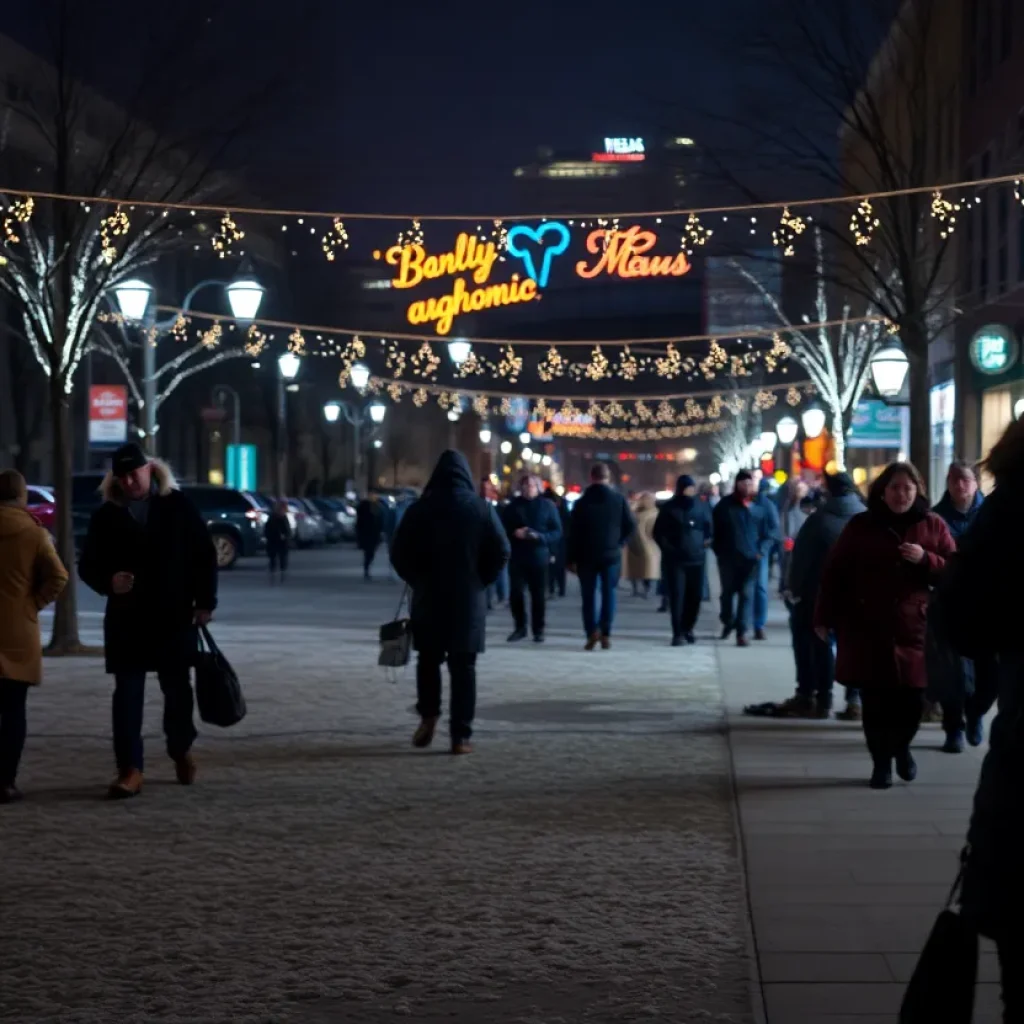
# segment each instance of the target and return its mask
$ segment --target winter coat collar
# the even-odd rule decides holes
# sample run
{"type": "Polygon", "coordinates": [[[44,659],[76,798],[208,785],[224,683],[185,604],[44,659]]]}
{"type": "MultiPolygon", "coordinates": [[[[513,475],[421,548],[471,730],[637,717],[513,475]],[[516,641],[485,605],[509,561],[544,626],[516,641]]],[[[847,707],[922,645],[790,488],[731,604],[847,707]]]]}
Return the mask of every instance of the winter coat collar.
{"type": "MultiPolygon", "coordinates": [[[[156,495],[163,497],[178,489],[178,485],[170,466],[161,460],[153,459],[151,462],[153,479],[156,485],[156,495]]],[[[101,484],[100,491],[103,500],[121,505],[126,504],[124,494],[112,472],[108,471],[101,484]]]]}

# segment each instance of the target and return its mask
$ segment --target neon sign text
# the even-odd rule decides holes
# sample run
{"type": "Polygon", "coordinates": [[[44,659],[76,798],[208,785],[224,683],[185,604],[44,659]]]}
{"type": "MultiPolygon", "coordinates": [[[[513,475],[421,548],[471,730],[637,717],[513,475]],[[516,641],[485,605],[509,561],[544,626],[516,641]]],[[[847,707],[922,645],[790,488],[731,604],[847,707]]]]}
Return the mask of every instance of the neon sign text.
{"type": "Polygon", "coordinates": [[[643,230],[635,225],[624,231],[611,231],[600,229],[590,233],[586,244],[588,252],[594,254],[601,253],[600,259],[590,266],[585,259],[576,263],[576,274],[583,278],[594,278],[603,273],[624,278],[663,276],[681,277],[692,269],[685,252],[681,251],[673,255],[645,255],[657,242],[656,232],[643,230]]]}
{"type": "Polygon", "coordinates": [[[414,325],[436,322],[436,332],[441,335],[449,334],[457,314],[532,301],[538,297],[538,288],[536,282],[529,278],[521,280],[518,274],[513,274],[510,282],[491,284],[471,290],[467,288],[465,279],[460,277],[455,280],[452,292],[442,296],[414,302],[408,307],[407,320],[414,325]]]}
{"type": "Polygon", "coordinates": [[[645,154],[645,149],[644,142],[642,138],[605,138],[605,152],[616,154],[645,154]]]}
{"type": "Polygon", "coordinates": [[[535,228],[525,225],[517,225],[509,229],[507,235],[507,251],[513,256],[522,260],[527,275],[535,281],[539,287],[545,287],[548,283],[552,259],[566,251],[570,241],[570,232],[567,226],[559,222],[546,222],[535,228]],[[543,255],[539,272],[530,250],[522,247],[521,240],[528,240],[542,247],[543,255]],[[544,243],[545,236],[550,236],[552,240],[548,245],[544,243]]]}
{"type": "Polygon", "coordinates": [[[498,256],[494,242],[483,242],[474,236],[461,232],[457,237],[454,249],[437,255],[427,255],[424,247],[420,244],[396,245],[386,250],[385,259],[388,264],[399,268],[398,275],[392,282],[392,287],[401,289],[414,287],[425,279],[431,280],[461,272],[472,271],[473,280],[478,284],[484,284],[488,279],[498,256]]]}

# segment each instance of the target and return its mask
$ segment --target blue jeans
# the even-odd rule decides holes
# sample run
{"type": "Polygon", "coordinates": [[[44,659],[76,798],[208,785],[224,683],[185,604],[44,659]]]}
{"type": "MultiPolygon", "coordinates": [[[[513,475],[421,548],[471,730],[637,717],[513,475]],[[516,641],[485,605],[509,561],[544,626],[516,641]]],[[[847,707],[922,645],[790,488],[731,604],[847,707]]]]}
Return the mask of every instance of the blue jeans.
{"type": "MultiPolygon", "coordinates": [[[[144,771],[142,733],[146,672],[116,673],[112,707],[114,752],[119,775],[133,768],[144,771]]],[[[165,734],[168,755],[175,760],[188,753],[197,735],[193,721],[193,695],[188,669],[168,672],[158,672],[158,681],[164,696],[163,730],[165,734]]]]}
{"type": "Polygon", "coordinates": [[[763,630],[767,622],[770,564],[767,554],[757,562],[754,591],[753,612],[753,625],[755,630],[763,630]]]}
{"type": "Polygon", "coordinates": [[[720,609],[720,618],[723,625],[735,629],[739,636],[744,636],[749,629],[752,606],[755,599],[755,584],[759,563],[733,557],[718,560],[721,582],[720,609]]]}
{"type": "Polygon", "coordinates": [[[587,638],[599,632],[604,636],[610,636],[616,608],[617,592],[621,568],[620,563],[616,562],[611,565],[598,568],[590,567],[580,567],[578,573],[581,592],[584,630],[587,638]],[[598,586],[600,586],[601,607],[599,619],[597,612],[596,602],[598,586]]]}

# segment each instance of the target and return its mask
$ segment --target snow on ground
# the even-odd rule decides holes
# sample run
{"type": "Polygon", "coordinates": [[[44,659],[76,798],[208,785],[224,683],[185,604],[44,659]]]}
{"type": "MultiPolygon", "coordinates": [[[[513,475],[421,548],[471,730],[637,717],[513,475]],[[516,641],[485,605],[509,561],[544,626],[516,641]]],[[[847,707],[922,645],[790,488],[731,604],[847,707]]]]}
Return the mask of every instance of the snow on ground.
{"type": "Polygon", "coordinates": [[[574,633],[553,635],[546,646],[495,644],[482,660],[477,755],[452,760],[442,739],[425,754],[410,749],[414,692],[411,670],[393,685],[379,671],[365,631],[222,626],[219,636],[246,687],[250,716],[233,731],[205,729],[197,747],[200,781],[191,791],[177,786],[159,740],[159,691],[152,680],[147,710],[148,768],[144,794],[132,803],[110,804],[101,798],[112,771],[108,743],[110,683],[97,659],[49,662],[47,684],[30,695],[30,739],[20,782],[30,799],[0,810],[2,957],[0,961],[0,1020],[62,1024],[249,1022],[375,1022],[400,1019],[501,1024],[652,1021],[746,1021],[750,1003],[745,910],[734,828],[732,788],[713,648],[669,649],[662,640],[619,638],[613,651],[584,654],[574,633]]]}

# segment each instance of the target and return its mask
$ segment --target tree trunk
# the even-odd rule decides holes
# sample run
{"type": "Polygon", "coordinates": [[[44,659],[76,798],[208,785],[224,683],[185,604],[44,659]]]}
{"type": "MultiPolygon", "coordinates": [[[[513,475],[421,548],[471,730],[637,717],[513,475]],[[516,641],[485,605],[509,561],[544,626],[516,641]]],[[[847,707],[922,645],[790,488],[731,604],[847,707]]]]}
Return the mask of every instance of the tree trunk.
{"type": "Polygon", "coordinates": [[[56,506],[55,529],[57,551],[70,576],[69,582],[56,603],[53,631],[47,653],[51,655],[64,655],[81,653],[83,649],[79,637],[77,598],[77,580],[72,511],[72,436],[69,401],[58,373],[49,378],[53,453],[53,481],[56,506]]]}
{"type": "Polygon", "coordinates": [[[908,346],[910,404],[909,457],[922,476],[925,487],[925,499],[930,496],[931,441],[929,359],[927,347],[908,346]]]}

